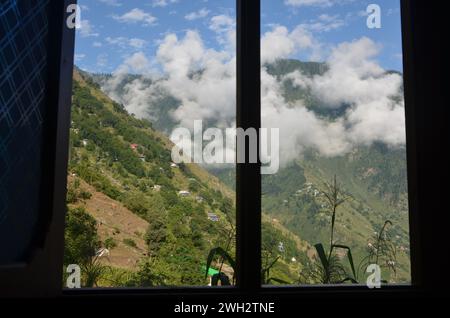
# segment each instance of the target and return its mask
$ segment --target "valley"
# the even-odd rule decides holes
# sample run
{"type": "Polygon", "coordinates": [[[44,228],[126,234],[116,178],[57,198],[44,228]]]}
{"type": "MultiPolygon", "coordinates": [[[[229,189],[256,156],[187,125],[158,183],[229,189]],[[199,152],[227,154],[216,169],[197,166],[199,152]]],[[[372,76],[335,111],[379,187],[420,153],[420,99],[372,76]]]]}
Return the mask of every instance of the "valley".
{"type": "MultiPolygon", "coordinates": [[[[123,96],[130,95],[129,84],[139,80],[142,84],[153,85],[152,80],[136,75],[124,76],[113,91],[107,84],[113,77],[107,74],[90,74],[77,69],[74,74],[74,95],[72,118],[69,191],[75,181],[92,196],[69,204],[69,210],[82,209],[95,220],[98,234],[96,252],[109,242],[108,257],[99,262],[111,270],[97,281],[100,286],[156,286],[205,285],[209,282],[204,272],[207,257],[211,248],[220,247],[230,255],[235,255],[235,197],[235,169],[172,163],[170,156],[171,142],[167,136],[178,125],[170,113],[180,105],[178,100],[166,92],[161,92],[157,100],[148,100],[148,119],[140,119],[126,110],[127,100],[123,96]]],[[[408,207],[405,147],[391,147],[380,141],[365,145],[361,145],[344,154],[326,156],[313,149],[305,149],[298,158],[284,163],[277,174],[262,176],[263,234],[263,267],[271,272],[263,283],[272,284],[317,284],[323,282],[310,272],[320,271],[317,243],[329,250],[331,232],[333,237],[333,244],[347,247],[336,252],[336,258],[344,277],[353,271],[347,259],[350,250],[355,264],[359,283],[365,283],[365,262],[372,259],[375,246],[389,250],[389,257],[383,258],[382,276],[387,283],[408,283],[410,279],[408,207]],[[334,179],[339,186],[340,194],[344,199],[333,215],[326,194],[334,179]]],[[[281,84],[284,99],[294,107],[299,100],[319,118],[332,122],[344,114],[351,105],[343,104],[336,107],[327,107],[307,89],[303,89],[287,78],[296,71],[310,78],[324,74],[329,67],[323,63],[306,63],[294,60],[281,60],[264,67],[281,84]]],[[[232,281],[233,273],[232,265],[223,257],[215,256],[212,268],[221,269],[232,281]]]]}

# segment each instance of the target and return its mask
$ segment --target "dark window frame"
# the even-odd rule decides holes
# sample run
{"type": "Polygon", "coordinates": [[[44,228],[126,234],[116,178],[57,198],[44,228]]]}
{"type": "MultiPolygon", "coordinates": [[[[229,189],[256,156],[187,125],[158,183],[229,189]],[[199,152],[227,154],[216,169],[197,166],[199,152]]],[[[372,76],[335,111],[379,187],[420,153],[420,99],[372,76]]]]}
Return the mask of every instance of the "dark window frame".
{"type": "MultiPolygon", "coordinates": [[[[337,297],[344,295],[360,298],[402,297],[406,295],[416,295],[423,290],[419,242],[420,232],[417,185],[417,139],[416,132],[419,119],[414,110],[418,105],[414,102],[419,92],[413,89],[415,79],[414,50],[413,22],[412,17],[418,7],[409,0],[401,0],[402,30],[404,65],[405,101],[407,140],[407,164],[409,203],[410,240],[411,244],[411,285],[394,285],[384,286],[380,289],[369,289],[363,285],[267,286],[261,285],[261,274],[256,268],[261,268],[261,176],[260,172],[261,164],[236,164],[236,207],[237,249],[236,253],[237,269],[237,286],[228,288],[218,287],[189,287],[138,289],[110,289],[97,292],[97,290],[65,290],[66,295],[143,295],[157,297],[200,296],[204,297],[248,295],[291,297],[298,295],[308,298],[337,297]]],[[[260,51],[261,47],[260,12],[261,7],[260,0],[237,0],[237,126],[246,129],[250,127],[261,128],[261,97],[260,68],[261,64],[260,51]]]]}
{"type": "MultiPolygon", "coordinates": [[[[443,144],[450,144],[446,117],[448,113],[443,100],[442,72],[432,67],[440,64],[432,57],[437,56],[444,60],[445,54],[438,34],[432,33],[444,23],[433,17],[433,6],[409,0],[401,0],[407,145],[412,286],[388,286],[373,290],[363,286],[319,286],[267,287],[261,286],[260,265],[261,243],[261,187],[260,164],[237,164],[237,287],[128,289],[93,289],[65,290],[61,288],[65,198],[73,59],[74,55],[74,31],[64,28],[65,8],[76,0],[55,1],[55,42],[53,46],[55,65],[51,72],[56,82],[50,84],[49,99],[58,110],[55,125],[52,130],[56,137],[49,139],[51,145],[48,157],[53,167],[52,181],[48,186],[49,194],[47,201],[52,210],[51,223],[44,252],[36,256],[32,263],[14,267],[10,270],[0,269],[0,279],[13,286],[21,273],[27,278],[36,273],[46,275],[37,285],[30,284],[19,287],[12,293],[0,287],[0,294],[19,295],[31,294],[44,295],[63,295],[69,298],[130,296],[175,302],[180,295],[188,299],[202,296],[205,301],[215,300],[219,295],[224,302],[243,295],[272,300],[311,300],[329,298],[347,299],[352,298],[371,300],[435,294],[443,290],[442,276],[435,274],[434,257],[440,250],[435,241],[447,242],[446,231],[450,223],[445,204],[432,199],[436,194],[445,197],[447,188],[445,182],[449,175],[447,165],[450,161],[448,156],[436,149],[443,144]],[[425,185],[434,180],[430,173],[440,173],[443,179],[436,184],[437,190],[425,185]],[[433,108],[428,108],[430,95],[435,103],[433,108]],[[431,158],[426,154],[438,154],[439,158],[431,158]],[[442,216],[431,212],[441,209],[442,216]]],[[[260,126],[260,0],[237,0],[237,125],[243,128],[260,126]]],[[[448,259],[444,257],[442,266],[449,265],[448,259]]]]}

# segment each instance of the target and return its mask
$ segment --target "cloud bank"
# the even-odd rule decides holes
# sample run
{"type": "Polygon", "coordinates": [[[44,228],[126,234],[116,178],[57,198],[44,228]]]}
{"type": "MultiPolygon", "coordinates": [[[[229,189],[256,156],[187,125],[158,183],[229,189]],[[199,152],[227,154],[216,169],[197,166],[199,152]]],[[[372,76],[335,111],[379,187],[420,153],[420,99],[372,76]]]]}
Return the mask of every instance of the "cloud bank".
{"type": "MultiPolygon", "coordinates": [[[[345,154],[362,145],[370,145],[375,142],[382,142],[394,148],[405,145],[405,125],[404,104],[401,96],[402,78],[399,74],[385,72],[375,59],[381,49],[380,45],[365,37],[341,44],[333,48],[326,58],[327,69],[322,75],[308,76],[297,70],[284,76],[280,79],[269,74],[267,64],[300,53],[308,53],[311,59],[315,59],[321,52],[322,45],[308,31],[300,26],[290,30],[283,26],[275,26],[262,36],[262,121],[265,128],[280,128],[280,149],[282,165],[299,157],[307,149],[312,149],[324,156],[336,156],[345,154]],[[326,118],[308,108],[303,100],[289,101],[285,99],[283,86],[287,80],[298,89],[307,90],[325,109],[336,109],[346,105],[345,111],[335,119],[326,118]]],[[[236,94],[236,60],[234,52],[235,42],[234,20],[226,16],[215,16],[210,19],[210,29],[217,33],[217,40],[223,49],[219,50],[206,47],[200,34],[194,30],[188,30],[181,38],[175,34],[168,34],[160,41],[156,56],[147,58],[143,52],[136,53],[125,60],[103,88],[108,94],[125,105],[130,112],[142,117],[151,117],[151,107],[165,94],[172,96],[179,101],[179,105],[170,111],[170,116],[179,126],[192,128],[194,120],[201,120],[211,126],[225,128],[235,126],[236,94]],[[118,85],[127,73],[154,74],[135,79],[126,85],[120,96],[115,95],[118,85]],[[158,66],[160,75],[155,75],[154,64],[158,66]]]]}

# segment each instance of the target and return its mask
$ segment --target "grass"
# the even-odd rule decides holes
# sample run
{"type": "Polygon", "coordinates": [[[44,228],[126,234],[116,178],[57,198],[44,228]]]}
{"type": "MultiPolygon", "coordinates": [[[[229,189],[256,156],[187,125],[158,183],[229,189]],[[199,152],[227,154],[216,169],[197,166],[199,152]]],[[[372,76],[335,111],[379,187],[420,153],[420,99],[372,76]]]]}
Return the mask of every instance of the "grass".
{"type": "Polygon", "coordinates": [[[133,239],[126,238],[122,240],[124,241],[123,242],[126,246],[134,248],[137,248],[137,244],[136,243],[133,239]]]}

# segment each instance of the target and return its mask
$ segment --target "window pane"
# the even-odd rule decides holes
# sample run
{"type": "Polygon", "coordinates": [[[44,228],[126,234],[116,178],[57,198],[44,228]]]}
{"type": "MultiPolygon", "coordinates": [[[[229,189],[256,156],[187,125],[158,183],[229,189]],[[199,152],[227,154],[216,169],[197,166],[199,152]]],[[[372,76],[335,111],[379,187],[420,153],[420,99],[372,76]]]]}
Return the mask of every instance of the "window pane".
{"type": "Polygon", "coordinates": [[[235,2],[228,0],[208,2],[167,0],[139,1],[81,1],[81,27],[77,32],[73,95],[68,192],[64,284],[69,287],[77,286],[74,276],[79,266],[81,271],[81,287],[114,287],[207,286],[215,275],[222,271],[218,285],[234,284],[234,270],[224,254],[235,257],[235,225],[234,162],[224,163],[225,154],[233,156],[233,147],[220,147],[227,128],[235,126],[235,64],[235,2]],[[213,255],[211,263],[207,263],[209,252],[218,246],[224,251],[213,255]],[[223,183],[214,174],[225,177],[223,183]]]}
{"type": "Polygon", "coordinates": [[[279,128],[280,164],[279,170],[263,176],[263,268],[265,275],[263,284],[306,284],[379,283],[410,283],[410,276],[405,121],[403,89],[400,1],[378,1],[376,6],[367,1],[306,1],[298,0],[278,1],[262,0],[262,121],[265,128],[279,128]],[[267,228],[271,223],[277,230],[267,228]],[[378,268],[382,274],[377,278],[378,268]]]}

